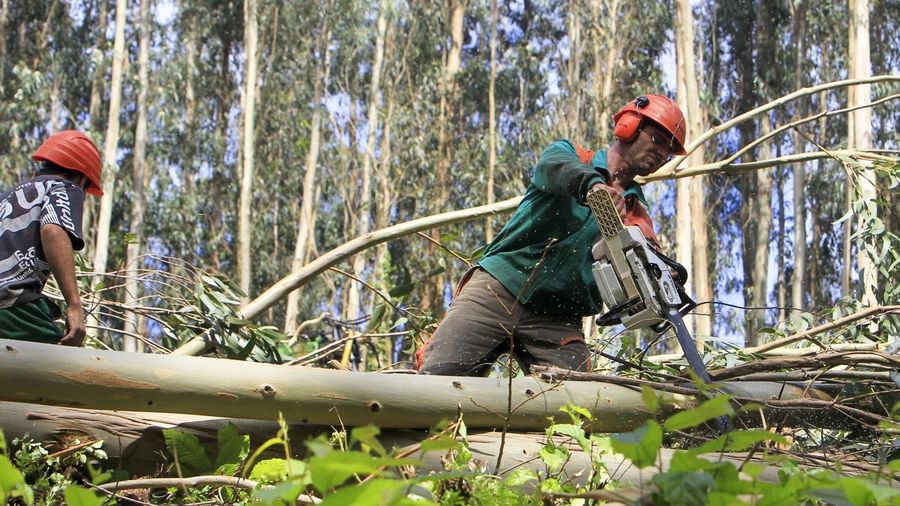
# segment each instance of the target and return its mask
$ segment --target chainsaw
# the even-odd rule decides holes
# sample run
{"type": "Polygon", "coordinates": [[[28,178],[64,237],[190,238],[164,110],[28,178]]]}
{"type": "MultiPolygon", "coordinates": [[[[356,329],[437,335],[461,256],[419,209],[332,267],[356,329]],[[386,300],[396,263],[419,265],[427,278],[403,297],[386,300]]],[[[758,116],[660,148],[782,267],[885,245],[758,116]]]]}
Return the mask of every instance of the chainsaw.
{"type": "Polygon", "coordinates": [[[637,226],[624,226],[608,192],[601,188],[589,192],[586,200],[599,225],[601,238],[592,248],[592,274],[608,311],[598,318],[597,323],[602,326],[623,324],[629,331],[648,327],[660,334],[672,327],[690,367],[703,383],[710,383],[709,373],[683,320],[683,316],[696,307],[696,303],[688,296],[683,288],[673,277],[674,271],[682,283],[687,280],[687,272],[684,267],[652,248],[637,226]]]}

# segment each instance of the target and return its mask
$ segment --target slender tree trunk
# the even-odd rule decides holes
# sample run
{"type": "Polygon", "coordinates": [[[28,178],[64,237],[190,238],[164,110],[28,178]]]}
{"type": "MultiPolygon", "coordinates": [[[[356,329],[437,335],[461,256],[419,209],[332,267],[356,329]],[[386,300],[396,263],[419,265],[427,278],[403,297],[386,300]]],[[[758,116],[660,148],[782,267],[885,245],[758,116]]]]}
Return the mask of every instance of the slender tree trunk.
{"type": "Polygon", "coordinates": [[[241,190],[240,189],[238,268],[240,288],[244,293],[245,300],[249,300],[252,274],[251,244],[252,240],[252,204],[254,173],[255,141],[255,113],[257,82],[258,6],[257,0],[244,0],[245,34],[245,67],[242,153],[241,190]]]}
{"type": "MultiPolygon", "coordinates": [[[[488,95],[489,118],[488,151],[488,169],[486,195],[486,202],[489,206],[495,202],[494,188],[494,177],[496,169],[497,157],[496,115],[495,94],[495,85],[497,69],[497,38],[498,4],[497,0],[491,0],[490,65],[490,71],[488,95]]],[[[485,226],[485,243],[490,243],[494,238],[493,217],[488,216],[485,226]]]]}
{"type": "MultiPolygon", "coordinates": [[[[869,0],[848,0],[851,26],[851,39],[849,43],[849,78],[865,78],[871,76],[869,32],[869,0]]],[[[864,240],[860,238],[857,249],[858,253],[857,261],[863,294],[862,299],[863,305],[874,305],[878,303],[876,291],[877,285],[877,260],[870,257],[866,249],[864,240]]],[[[853,117],[852,128],[848,135],[850,147],[857,149],[870,149],[872,145],[872,115],[870,107],[861,107],[849,113],[853,117]]],[[[872,202],[877,198],[875,170],[861,169],[859,175],[858,196],[866,202],[872,202]]],[[[871,84],[863,84],[852,87],[851,101],[848,105],[852,107],[868,105],[871,101],[871,84]]],[[[857,225],[861,228],[864,224],[864,218],[860,218],[857,225]]]]}
{"type": "Polygon", "coordinates": [[[581,54],[582,50],[581,33],[581,18],[579,10],[579,0],[569,0],[567,19],[568,59],[565,69],[565,76],[568,96],[566,101],[565,112],[567,128],[564,134],[568,139],[582,139],[581,127],[580,108],[582,88],[581,77],[581,54]]]}
{"type": "Polygon", "coordinates": [[[599,115],[600,134],[599,138],[606,141],[609,136],[608,126],[612,112],[611,105],[611,99],[614,87],[614,74],[621,55],[621,45],[617,43],[616,39],[619,35],[618,30],[619,0],[603,0],[606,5],[606,10],[609,21],[609,28],[605,35],[605,52],[606,58],[602,73],[603,77],[600,97],[596,97],[601,107],[599,115]]]}
{"type": "Polygon", "coordinates": [[[787,281],[785,269],[786,222],[785,215],[786,208],[784,186],[785,180],[783,171],[779,171],[775,186],[778,205],[777,240],[776,239],[777,251],[777,283],[778,287],[777,294],[777,304],[778,306],[777,321],[784,321],[787,314],[785,308],[787,304],[787,289],[786,285],[787,281]]]}
{"type": "MultiPolygon", "coordinates": [[[[712,300],[707,263],[708,244],[704,181],[702,175],[691,178],[677,179],[676,240],[676,257],[689,271],[689,282],[686,286],[688,293],[693,292],[699,302],[712,300]]],[[[700,106],[698,79],[694,53],[693,18],[690,0],[677,0],[676,5],[675,29],[676,33],[676,50],[678,77],[677,82],[677,102],[687,116],[686,127],[687,138],[692,139],[703,131],[705,113],[700,106]]],[[[701,313],[693,318],[694,334],[698,344],[702,344],[702,337],[711,335],[711,324],[709,316],[701,313]]],[[[704,163],[705,151],[702,146],[691,153],[686,166],[698,166],[704,163]]]]}
{"type": "MultiPolygon", "coordinates": [[[[392,169],[392,129],[395,105],[395,92],[404,73],[398,72],[394,77],[393,82],[388,85],[385,97],[383,126],[377,173],[378,189],[377,204],[375,208],[375,229],[382,229],[387,227],[389,222],[391,209],[394,202],[394,194],[392,190],[394,183],[394,177],[392,169]]],[[[387,280],[385,274],[387,267],[388,249],[387,244],[383,243],[377,246],[375,253],[375,261],[373,277],[376,286],[382,289],[388,289],[387,280]]],[[[385,38],[385,55],[395,55],[396,23],[390,23],[385,38]]],[[[401,62],[395,67],[404,67],[406,55],[405,51],[402,56],[395,57],[394,63],[401,62]]]]}
{"type": "MultiPolygon", "coordinates": [[[[804,296],[806,284],[806,262],[807,252],[805,183],[807,166],[803,163],[792,166],[794,231],[793,244],[793,269],[791,279],[791,316],[799,316],[799,312],[805,308],[804,296]]],[[[793,13],[794,27],[792,35],[792,44],[795,50],[794,87],[799,90],[803,83],[803,63],[805,59],[805,39],[806,25],[805,21],[807,6],[806,0],[802,0],[797,3],[793,13]]],[[[792,131],[792,141],[794,152],[799,153],[804,151],[803,145],[804,141],[797,131],[792,131]]],[[[799,109],[795,113],[795,119],[799,119],[802,114],[799,109]]]]}
{"type": "Polygon", "coordinates": [[[104,171],[102,184],[104,193],[101,202],[97,232],[96,248],[93,264],[96,271],[102,273],[106,271],[107,265],[112,206],[118,169],[116,157],[119,137],[119,116],[121,104],[122,84],[122,78],[125,56],[125,50],[124,31],[128,6],[127,0],[117,0],[115,36],[113,54],[113,65],[110,89],[110,102],[107,127],[104,143],[104,171]]]}
{"type": "MultiPolygon", "coordinates": [[[[438,132],[438,160],[436,166],[436,177],[437,195],[435,211],[443,211],[450,203],[450,184],[448,177],[455,150],[450,140],[449,126],[452,121],[458,87],[456,76],[461,67],[461,55],[463,40],[463,24],[467,0],[450,0],[447,29],[451,45],[446,49],[444,69],[442,77],[438,132]]],[[[432,282],[426,282],[421,304],[423,309],[428,310],[443,306],[443,289],[446,277],[438,274],[432,282]]],[[[426,248],[426,255],[432,259],[438,255],[437,249],[430,243],[426,248]]]]}
{"type": "MultiPolygon", "coordinates": [[[[128,6],[127,0],[117,0],[116,11],[116,21],[113,54],[113,64],[110,88],[110,101],[106,133],[104,141],[104,170],[102,184],[104,194],[101,198],[95,244],[93,267],[95,271],[102,274],[106,272],[109,247],[109,241],[113,200],[118,169],[116,156],[119,138],[119,116],[121,104],[122,86],[122,78],[125,56],[125,50],[124,31],[128,6]]],[[[90,335],[96,335],[96,328],[99,324],[99,318],[93,313],[88,317],[89,331],[90,335]]]]}
{"type": "MultiPolygon", "coordinates": [[[[751,307],[767,307],[768,293],[768,267],[770,247],[770,236],[772,221],[772,191],[773,187],[772,174],[773,169],[767,168],[754,171],[756,193],[756,199],[755,253],[752,258],[753,266],[751,307]]],[[[752,334],[748,334],[748,345],[753,346],[760,344],[758,330],[764,326],[766,321],[766,311],[754,310],[750,314],[754,321],[752,334]]],[[[759,157],[764,160],[772,158],[772,149],[770,143],[763,143],[759,149],[759,157]]],[[[761,118],[761,135],[766,137],[771,131],[771,125],[767,114],[761,118]]]]}
{"type": "MultiPolygon", "coordinates": [[[[387,11],[389,4],[386,0],[382,0],[376,21],[375,48],[372,61],[372,72],[369,87],[367,110],[367,134],[365,148],[361,155],[361,183],[356,235],[363,236],[371,230],[371,214],[372,192],[371,184],[375,153],[375,149],[378,126],[379,102],[381,91],[381,76],[384,57],[384,45],[387,23],[387,11]]],[[[363,305],[360,282],[348,281],[348,305],[345,313],[349,319],[357,319],[360,315],[360,310],[363,305]]],[[[360,279],[364,279],[367,263],[367,257],[361,254],[353,257],[352,263],[354,275],[360,279]]],[[[360,370],[366,370],[366,364],[364,358],[360,363],[360,370]]],[[[365,345],[361,344],[360,349],[365,350],[365,345]]]]}
{"type": "MultiPolygon", "coordinates": [[[[315,229],[314,207],[316,202],[318,158],[320,150],[322,100],[329,77],[330,69],[330,56],[329,52],[330,30],[326,25],[320,33],[314,56],[320,63],[316,67],[314,78],[310,125],[310,143],[306,158],[299,223],[292,264],[292,271],[298,270],[305,264],[308,257],[309,246],[315,229]]],[[[294,290],[288,296],[284,328],[286,334],[291,335],[296,329],[298,313],[299,291],[294,290]]]]}
{"type": "Polygon", "coordinates": [[[7,36],[7,27],[9,11],[9,0],[0,0],[0,83],[5,82],[5,68],[7,52],[6,40],[7,36]]]}
{"type": "MultiPolygon", "coordinates": [[[[94,69],[92,74],[89,104],[90,130],[93,135],[99,136],[99,132],[103,129],[101,114],[103,90],[105,83],[104,79],[106,66],[106,33],[108,22],[108,0],[98,0],[98,21],[95,36],[95,46],[92,50],[92,58],[94,62],[94,69]]],[[[93,230],[93,222],[96,211],[96,199],[85,199],[83,222],[93,230]]],[[[94,241],[96,237],[91,234],[86,234],[85,240],[86,244],[85,251],[94,252],[95,248],[94,241]]]]}
{"type": "MultiPolygon", "coordinates": [[[[141,285],[138,281],[139,271],[139,258],[143,236],[142,230],[145,210],[144,193],[144,182],[146,170],[147,116],[147,97],[149,89],[149,63],[151,20],[151,0],[140,0],[140,30],[138,64],[139,68],[139,76],[135,138],[133,162],[133,192],[131,200],[131,213],[129,229],[131,236],[127,246],[125,300],[126,307],[135,305],[140,296],[141,285]]],[[[126,312],[126,331],[132,334],[138,334],[138,314],[131,312],[126,312]]],[[[125,334],[123,338],[123,351],[139,351],[138,341],[131,335],[125,334]]]]}

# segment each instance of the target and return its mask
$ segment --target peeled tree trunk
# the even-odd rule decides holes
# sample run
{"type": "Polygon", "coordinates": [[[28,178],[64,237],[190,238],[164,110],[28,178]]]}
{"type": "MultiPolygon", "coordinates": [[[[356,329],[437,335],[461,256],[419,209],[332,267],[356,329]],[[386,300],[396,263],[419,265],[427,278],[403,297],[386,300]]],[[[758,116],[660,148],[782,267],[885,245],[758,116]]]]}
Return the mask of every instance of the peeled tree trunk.
{"type": "MultiPolygon", "coordinates": [[[[353,426],[373,424],[383,428],[427,428],[462,413],[468,427],[486,429],[503,427],[509,399],[513,408],[509,418],[509,431],[543,430],[564,405],[575,404],[589,409],[594,416],[593,431],[616,432],[632,430],[653,415],[644,406],[640,389],[606,382],[544,382],[534,377],[515,378],[509,390],[508,379],[360,373],[215,359],[69,348],[0,339],[0,401],[23,402],[94,409],[162,412],[274,420],[281,415],[290,423],[353,426]]],[[[822,402],[831,398],[812,388],[805,394],[802,388],[779,383],[743,382],[724,384],[723,390],[739,397],[759,400],[808,398],[822,402]]],[[[660,392],[661,416],[694,405],[694,396],[660,392]]]]}

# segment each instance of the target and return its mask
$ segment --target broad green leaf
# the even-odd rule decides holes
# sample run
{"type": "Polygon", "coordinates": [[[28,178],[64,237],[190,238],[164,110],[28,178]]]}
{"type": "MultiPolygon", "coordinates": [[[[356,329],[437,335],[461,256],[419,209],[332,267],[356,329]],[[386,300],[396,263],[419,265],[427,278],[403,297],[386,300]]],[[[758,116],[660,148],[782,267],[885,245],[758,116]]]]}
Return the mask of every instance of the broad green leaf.
{"type": "Polygon", "coordinates": [[[311,458],[308,462],[312,483],[319,491],[326,492],[343,483],[353,475],[367,475],[377,472],[381,466],[415,465],[420,462],[414,459],[375,458],[364,453],[355,451],[349,451],[341,452],[335,451],[325,455],[311,458]]]}
{"type": "Polygon", "coordinates": [[[287,472],[285,460],[280,458],[273,458],[259,461],[253,468],[250,473],[249,478],[252,480],[270,483],[281,481],[287,476],[287,472]]]}
{"type": "Polygon", "coordinates": [[[205,450],[195,435],[183,432],[176,429],[163,429],[164,438],[172,460],[177,460],[183,474],[190,476],[200,474],[211,472],[213,468],[205,450]]]}
{"type": "Polygon", "coordinates": [[[236,426],[233,423],[229,422],[218,431],[218,453],[214,467],[217,470],[226,464],[230,464],[234,465],[234,469],[246,458],[249,453],[250,436],[240,434],[236,426]]]}
{"type": "Polygon", "coordinates": [[[763,430],[742,430],[730,432],[713,440],[705,442],[704,444],[696,448],[688,450],[691,453],[696,455],[723,451],[734,452],[747,450],[756,443],[766,441],[772,441],[783,444],[787,443],[787,439],[778,434],[763,430]]]}
{"type": "Polygon", "coordinates": [[[382,321],[386,313],[387,309],[387,305],[382,301],[375,305],[372,315],[368,322],[367,328],[367,332],[371,332],[378,328],[382,321]]]}
{"type": "MultiPolygon", "coordinates": [[[[321,504],[323,506],[370,505],[394,505],[402,496],[402,488],[408,486],[403,480],[373,479],[361,484],[343,487],[334,493],[325,497],[321,504]]],[[[434,504],[429,502],[424,502],[420,504],[434,504]]]]}
{"type": "Polygon", "coordinates": [[[657,393],[647,385],[641,385],[641,391],[642,399],[645,406],[652,414],[658,411],[659,405],[659,399],[657,393]]]}
{"type": "Polygon", "coordinates": [[[412,292],[416,285],[416,284],[411,282],[409,283],[405,283],[392,287],[388,292],[391,297],[398,298],[407,295],[412,292]]]}
{"type": "Polygon", "coordinates": [[[570,437],[576,440],[584,452],[590,452],[590,443],[585,434],[585,432],[581,427],[571,424],[554,424],[549,429],[552,434],[557,434],[570,437]]]}
{"type": "Polygon", "coordinates": [[[613,449],[632,461],[638,468],[643,468],[653,464],[656,458],[659,449],[662,443],[662,430],[658,423],[654,420],[649,420],[640,427],[634,431],[611,435],[613,449]]]}
{"type": "Polygon", "coordinates": [[[420,450],[423,454],[430,451],[440,451],[449,450],[457,448],[459,444],[456,440],[449,436],[443,436],[423,441],[420,445],[420,450]]]}
{"type": "Polygon", "coordinates": [[[591,420],[592,416],[590,411],[582,407],[572,404],[567,404],[560,409],[569,415],[572,419],[572,423],[574,424],[578,423],[583,420],[591,420]]]}
{"type": "Polygon", "coordinates": [[[64,494],[65,500],[68,506],[102,506],[103,500],[94,494],[91,490],[73,485],[65,487],[64,494]]]}
{"type": "Polygon", "coordinates": [[[350,446],[352,447],[354,443],[358,442],[371,448],[374,452],[380,456],[383,456],[387,453],[383,446],[377,438],[380,433],[380,429],[372,425],[362,426],[351,429],[350,446]]]}
{"type": "Polygon", "coordinates": [[[659,491],[653,496],[662,498],[661,504],[666,504],[684,506],[706,506],[708,493],[715,485],[715,481],[709,474],[701,472],[669,471],[671,472],[661,473],[654,476],[651,481],[658,487],[659,491]]]}
{"type": "Polygon", "coordinates": [[[541,448],[539,455],[542,461],[549,469],[551,473],[557,472],[566,460],[569,454],[568,450],[564,447],[556,445],[552,443],[548,443],[541,448]]]}
{"type": "Polygon", "coordinates": [[[259,502],[252,503],[264,506],[282,506],[291,504],[295,504],[297,497],[303,492],[307,485],[304,481],[298,480],[293,480],[285,482],[270,487],[254,490],[253,497],[259,499],[259,502]]]}
{"type": "Polygon", "coordinates": [[[728,415],[733,415],[734,411],[730,404],[730,396],[722,394],[706,401],[697,407],[686,411],[674,414],[665,421],[664,428],[669,431],[680,430],[691,427],[696,427],[709,420],[728,415]]]}
{"type": "Polygon", "coordinates": [[[19,497],[28,505],[32,505],[34,499],[32,490],[26,483],[24,478],[20,471],[13,466],[6,456],[0,454],[0,501],[4,502],[8,499],[19,497]]]}

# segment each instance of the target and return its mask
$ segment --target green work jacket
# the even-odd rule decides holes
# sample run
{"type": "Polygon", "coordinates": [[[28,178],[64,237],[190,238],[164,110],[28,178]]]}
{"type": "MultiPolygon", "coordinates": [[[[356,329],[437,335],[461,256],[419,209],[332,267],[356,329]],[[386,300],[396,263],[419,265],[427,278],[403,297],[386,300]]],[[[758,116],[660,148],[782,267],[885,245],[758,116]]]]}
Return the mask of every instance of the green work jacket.
{"type": "MultiPolygon", "coordinates": [[[[585,316],[600,313],[602,302],[591,273],[591,247],[599,238],[599,228],[589,208],[583,203],[587,192],[594,184],[608,182],[606,150],[589,151],[567,140],[558,140],[545,149],[534,169],[532,180],[518,209],[487,248],[478,263],[531,311],[558,316],[585,316]]],[[[652,221],[642,205],[647,205],[639,184],[631,183],[624,191],[628,210],[625,225],[638,225],[644,234],[655,244],[652,221]]]]}

